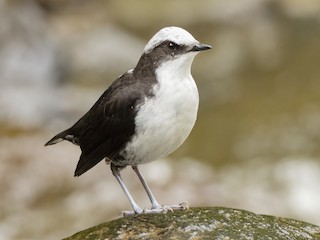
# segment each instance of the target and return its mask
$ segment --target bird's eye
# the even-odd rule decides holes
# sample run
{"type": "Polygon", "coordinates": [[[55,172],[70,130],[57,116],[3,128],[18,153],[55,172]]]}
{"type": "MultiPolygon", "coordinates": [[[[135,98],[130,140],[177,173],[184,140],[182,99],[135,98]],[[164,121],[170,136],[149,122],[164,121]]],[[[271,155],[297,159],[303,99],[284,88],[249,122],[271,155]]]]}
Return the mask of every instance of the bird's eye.
{"type": "Polygon", "coordinates": [[[169,42],[168,45],[169,48],[173,50],[175,50],[176,49],[178,45],[173,42],[169,42]]]}

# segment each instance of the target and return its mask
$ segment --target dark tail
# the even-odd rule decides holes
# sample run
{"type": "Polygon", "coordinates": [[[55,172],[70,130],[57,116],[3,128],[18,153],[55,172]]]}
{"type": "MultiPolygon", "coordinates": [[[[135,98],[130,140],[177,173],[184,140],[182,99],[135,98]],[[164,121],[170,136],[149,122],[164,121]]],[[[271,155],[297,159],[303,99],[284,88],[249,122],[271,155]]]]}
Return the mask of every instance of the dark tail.
{"type": "Polygon", "coordinates": [[[70,134],[70,129],[68,129],[60,133],[55,136],[50,140],[46,143],[45,144],[44,146],[47,146],[55,144],[64,140],[67,140],[73,142],[74,136],[70,134]]]}
{"type": "Polygon", "coordinates": [[[83,150],[81,155],[75,171],[74,176],[76,177],[81,175],[93,167],[106,157],[105,154],[105,150],[104,150],[106,147],[105,143],[102,143],[96,148],[92,151],[88,153],[85,153],[83,150]]]}

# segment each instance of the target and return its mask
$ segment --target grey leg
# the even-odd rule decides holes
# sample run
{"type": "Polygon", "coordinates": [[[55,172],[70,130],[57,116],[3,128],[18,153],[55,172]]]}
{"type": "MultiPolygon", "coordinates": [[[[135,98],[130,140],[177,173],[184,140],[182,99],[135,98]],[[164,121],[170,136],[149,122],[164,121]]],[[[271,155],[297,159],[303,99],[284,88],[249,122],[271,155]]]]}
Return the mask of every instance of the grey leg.
{"type": "Polygon", "coordinates": [[[152,205],[151,209],[149,210],[144,210],[145,213],[161,213],[161,212],[165,213],[168,211],[172,211],[176,209],[180,209],[184,210],[189,209],[189,205],[188,202],[183,202],[179,204],[175,205],[168,206],[164,205],[160,205],[156,200],[150,189],[141,173],[140,172],[138,168],[138,166],[132,166],[132,168],[136,173],[140,180],[144,188],[147,193],[152,205]]]}
{"type": "Polygon", "coordinates": [[[137,204],[134,200],[126,186],[123,181],[121,177],[120,172],[121,168],[117,167],[112,164],[111,165],[111,169],[114,176],[117,180],[127,197],[134,211],[135,212],[129,212],[131,211],[126,212],[125,210],[124,215],[135,214],[133,213],[139,214],[143,212],[143,211],[137,204]]]}
{"type": "Polygon", "coordinates": [[[155,198],[146,182],[144,178],[140,172],[138,168],[138,166],[132,166],[132,168],[135,172],[139,178],[150,200],[152,205],[151,209],[160,209],[162,208],[160,204],[159,205],[155,198]]]}

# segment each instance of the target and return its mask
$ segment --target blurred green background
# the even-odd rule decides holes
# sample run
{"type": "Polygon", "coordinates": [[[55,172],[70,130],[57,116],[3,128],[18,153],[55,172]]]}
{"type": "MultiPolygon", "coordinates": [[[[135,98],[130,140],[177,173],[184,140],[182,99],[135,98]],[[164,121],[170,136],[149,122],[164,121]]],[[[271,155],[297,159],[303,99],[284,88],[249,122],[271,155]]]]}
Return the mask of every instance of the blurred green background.
{"type": "MultiPolygon", "coordinates": [[[[171,204],[188,200],[191,206],[220,206],[242,208],[260,213],[297,218],[320,225],[320,25],[320,2],[316,0],[254,0],[150,1],[46,0],[0,1],[0,189],[1,199],[0,226],[0,239],[53,239],[62,238],[93,225],[116,218],[119,212],[131,208],[108,168],[101,163],[80,178],[72,178],[80,152],[77,147],[64,143],[46,149],[42,145],[56,133],[70,126],[89,109],[102,92],[120,75],[135,66],[148,40],[161,28],[173,25],[183,27],[201,42],[212,45],[214,49],[199,54],[194,61],[192,72],[198,86],[200,95],[200,108],[196,126],[185,144],[168,158],[145,165],[142,169],[160,203],[171,204]]],[[[127,169],[123,174],[134,196],[142,207],[149,207],[147,199],[136,177],[127,169]]]]}

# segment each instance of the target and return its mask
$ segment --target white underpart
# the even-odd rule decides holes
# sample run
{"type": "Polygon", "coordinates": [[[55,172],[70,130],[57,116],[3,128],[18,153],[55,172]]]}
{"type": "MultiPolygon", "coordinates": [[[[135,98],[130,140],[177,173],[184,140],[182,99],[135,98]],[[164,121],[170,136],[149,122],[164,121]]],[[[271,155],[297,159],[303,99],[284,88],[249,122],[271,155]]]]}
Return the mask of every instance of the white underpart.
{"type": "Polygon", "coordinates": [[[178,44],[191,46],[198,42],[190,33],[183,29],[178,27],[167,27],[162,29],[153,36],[147,44],[144,49],[144,52],[150,52],[155,47],[165,40],[174,42],[174,43],[178,44]]]}
{"type": "Polygon", "coordinates": [[[173,60],[164,63],[157,69],[156,74],[159,83],[154,86],[154,90],[155,96],[146,100],[139,110],[135,120],[136,128],[136,134],[127,145],[122,153],[127,160],[122,164],[135,165],[152,161],[165,156],[177,149],[186,139],[190,133],[194,125],[196,120],[199,102],[199,97],[197,87],[191,75],[191,65],[196,53],[192,52],[180,56],[173,60]]]}

